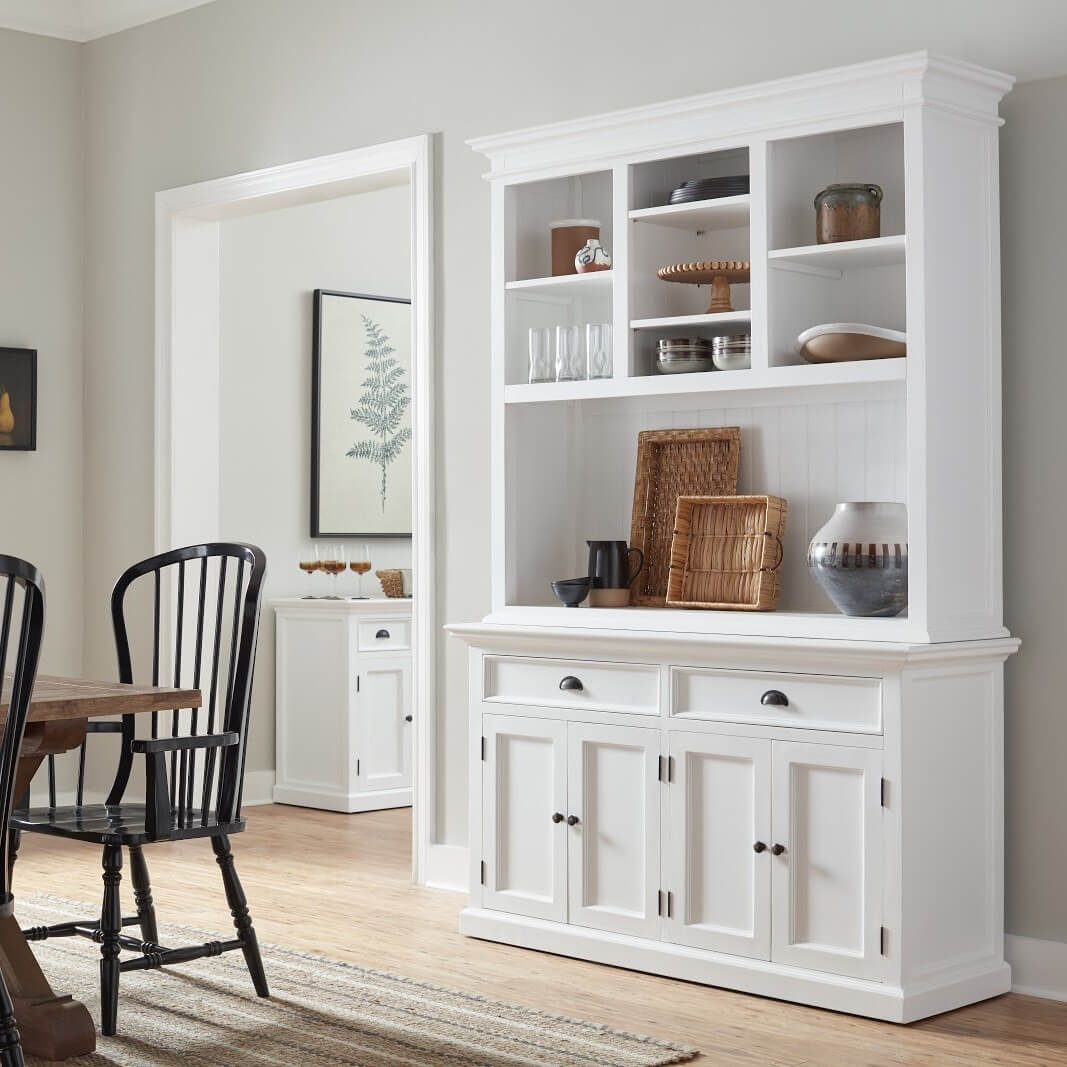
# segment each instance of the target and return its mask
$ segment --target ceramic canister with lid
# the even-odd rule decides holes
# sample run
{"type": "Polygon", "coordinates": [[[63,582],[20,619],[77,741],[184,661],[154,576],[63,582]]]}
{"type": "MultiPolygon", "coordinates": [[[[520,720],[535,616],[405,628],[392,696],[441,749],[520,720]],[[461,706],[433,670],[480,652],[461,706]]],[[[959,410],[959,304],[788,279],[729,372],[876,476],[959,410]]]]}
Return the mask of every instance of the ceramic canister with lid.
{"type": "Polygon", "coordinates": [[[576,274],[575,257],[591,238],[599,240],[601,227],[599,220],[573,218],[553,221],[550,225],[551,243],[551,276],[576,274]]]}

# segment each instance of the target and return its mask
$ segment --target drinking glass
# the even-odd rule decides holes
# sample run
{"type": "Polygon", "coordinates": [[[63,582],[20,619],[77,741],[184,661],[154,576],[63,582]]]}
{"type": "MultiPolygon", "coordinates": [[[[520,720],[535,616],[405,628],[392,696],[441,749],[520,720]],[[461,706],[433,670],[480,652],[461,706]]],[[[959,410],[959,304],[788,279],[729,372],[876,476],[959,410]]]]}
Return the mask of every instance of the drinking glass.
{"type": "Polygon", "coordinates": [[[552,358],[551,345],[551,330],[547,327],[535,327],[529,329],[529,383],[540,383],[549,382],[555,380],[552,358]]]}
{"type": "Polygon", "coordinates": [[[368,544],[362,544],[352,548],[353,558],[350,563],[351,570],[358,575],[358,594],[354,599],[368,599],[363,592],[363,576],[372,568],[368,544]]]}
{"type": "Polygon", "coordinates": [[[308,575],[308,593],[302,599],[315,599],[313,573],[321,568],[321,564],[317,545],[311,545],[299,555],[298,563],[300,570],[308,575]]]}
{"type": "Polygon", "coordinates": [[[589,323],[586,328],[586,350],[589,379],[605,379],[613,377],[612,354],[612,328],[610,323],[589,323]]]}
{"type": "Polygon", "coordinates": [[[336,600],[342,599],[337,595],[337,576],[346,569],[344,544],[335,544],[330,547],[327,557],[323,560],[322,567],[332,578],[332,593],[324,599],[336,600]]]}
{"type": "Polygon", "coordinates": [[[581,356],[579,339],[580,333],[578,326],[561,326],[556,326],[556,380],[561,382],[584,380],[586,376],[584,362],[581,356]]]}

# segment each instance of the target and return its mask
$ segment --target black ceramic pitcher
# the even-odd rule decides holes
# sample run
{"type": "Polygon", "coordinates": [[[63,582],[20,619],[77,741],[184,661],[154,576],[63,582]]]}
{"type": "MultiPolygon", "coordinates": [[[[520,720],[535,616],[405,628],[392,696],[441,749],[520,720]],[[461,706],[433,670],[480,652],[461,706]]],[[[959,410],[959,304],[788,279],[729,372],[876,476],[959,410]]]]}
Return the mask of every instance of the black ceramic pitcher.
{"type": "Polygon", "coordinates": [[[589,548],[589,563],[588,572],[591,588],[625,588],[631,585],[642,569],[644,560],[642,551],[637,547],[628,549],[626,541],[590,540],[586,542],[589,548]],[[637,553],[638,561],[636,568],[631,575],[629,557],[632,553],[637,553]]]}

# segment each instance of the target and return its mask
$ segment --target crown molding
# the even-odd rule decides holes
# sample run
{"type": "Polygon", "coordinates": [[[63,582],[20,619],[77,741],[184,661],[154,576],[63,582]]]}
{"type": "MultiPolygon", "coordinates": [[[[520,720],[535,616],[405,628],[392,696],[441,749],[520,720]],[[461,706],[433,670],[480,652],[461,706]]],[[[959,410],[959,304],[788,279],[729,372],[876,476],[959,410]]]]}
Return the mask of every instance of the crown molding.
{"type": "Polygon", "coordinates": [[[0,0],[0,28],[83,43],[113,34],[209,3],[214,0],[51,0],[46,4],[39,0],[0,0]]]}

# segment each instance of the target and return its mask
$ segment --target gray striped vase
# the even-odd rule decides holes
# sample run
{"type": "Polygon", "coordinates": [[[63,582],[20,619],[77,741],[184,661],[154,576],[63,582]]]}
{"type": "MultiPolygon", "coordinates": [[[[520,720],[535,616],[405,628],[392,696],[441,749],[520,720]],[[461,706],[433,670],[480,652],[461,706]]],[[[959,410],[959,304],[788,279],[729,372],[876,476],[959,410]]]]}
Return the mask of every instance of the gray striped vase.
{"type": "Polygon", "coordinates": [[[807,562],[810,573],[842,613],[852,616],[892,617],[899,614],[907,607],[908,583],[907,513],[904,504],[891,502],[847,502],[838,504],[832,517],[816,534],[809,547],[807,562]]]}

